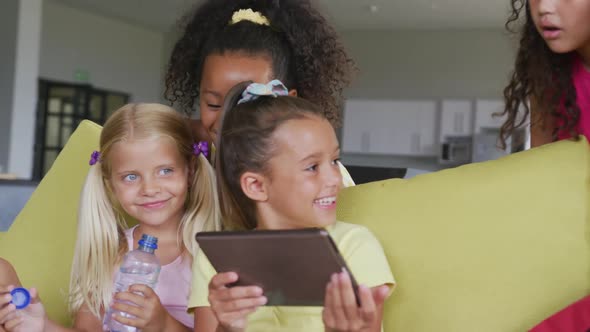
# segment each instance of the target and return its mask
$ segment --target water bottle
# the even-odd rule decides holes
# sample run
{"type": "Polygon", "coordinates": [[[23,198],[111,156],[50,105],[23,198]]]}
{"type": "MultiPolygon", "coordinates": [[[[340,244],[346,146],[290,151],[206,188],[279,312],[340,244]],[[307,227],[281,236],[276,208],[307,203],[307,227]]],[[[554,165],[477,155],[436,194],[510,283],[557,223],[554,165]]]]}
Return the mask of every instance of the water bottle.
{"type": "MultiPolygon", "coordinates": [[[[134,284],[145,284],[153,289],[156,285],[160,270],[160,264],[154,252],[157,247],[157,238],[149,235],[143,234],[139,244],[139,248],[129,252],[125,255],[115,282],[115,292],[128,291],[129,287],[134,284]]],[[[104,326],[106,331],[117,332],[137,332],[136,328],[121,324],[112,318],[112,314],[133,318],[135,316],[109,308],[104,318],[104,326]]]]}

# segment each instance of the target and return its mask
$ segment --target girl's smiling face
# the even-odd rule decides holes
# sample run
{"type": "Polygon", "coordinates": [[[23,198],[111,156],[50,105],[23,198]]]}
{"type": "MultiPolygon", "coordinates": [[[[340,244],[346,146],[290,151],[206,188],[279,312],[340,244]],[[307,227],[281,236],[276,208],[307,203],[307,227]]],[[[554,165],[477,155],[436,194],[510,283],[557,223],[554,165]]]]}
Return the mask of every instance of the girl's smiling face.
{"type": "Polygon", "coordinates": [[[178,223],[184,213],[189,181],[189,167],[179,152],[173,140],[166,137],[157,137],[155,138],[121,141],[114,144],[109,157],[111,166],[110,186],[118,203],[128,214],[136,219],[141,223],[146,223],[152,226],[157,226],[170,223],[178,223]]]}
{"type": "Polygon", "coordinates": [[[285,229],[311,227],[326,227],[336,222],[336,201],[342,181],[338,163],[340,150],[336,136],[332,126],[327,120],[314,116],[307,116],[300,119],[289,120],[276,129],[272,136],[274,154],[269,161],[268,175],[265,176],[264,185],[266,190],[267,200],[257,204],[259,217],[258,228],[275,229],[285,229]]]}

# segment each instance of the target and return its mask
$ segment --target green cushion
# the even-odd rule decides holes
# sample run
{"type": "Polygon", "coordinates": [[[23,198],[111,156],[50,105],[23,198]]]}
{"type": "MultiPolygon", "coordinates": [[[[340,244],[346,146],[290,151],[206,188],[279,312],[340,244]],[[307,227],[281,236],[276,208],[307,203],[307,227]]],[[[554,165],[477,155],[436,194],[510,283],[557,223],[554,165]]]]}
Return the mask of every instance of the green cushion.
{"type": "Polygon", "coordinates": [[[0,232],[0,256],[11,262],[14,266],[24,287],[37,287],[49,317],[65,325],[71,320],[67,310],[67,299],[69,280],[77,227],[77,208],[81,189],[89,168],[90,155],[98,146],[101,127],[89,121],[83,121],[71,137],[50,170],[42,180],[24,208],[6,233],[0,232]]]}
{"type": "Polygon", "coordinates": [[[590,148],[584,139],[579,142],[564,141],[503,158],[499,160],[476,164],[419,176],[409,180],[394,179],[348,188],[343,191],[338,201],[338,219],[363,224],[369,227],[382,243],[399,286],[386,304],[385,331],[525,331],[559,309],[588,293],[590,262],[587,239],[588,225],[590,148]]]}

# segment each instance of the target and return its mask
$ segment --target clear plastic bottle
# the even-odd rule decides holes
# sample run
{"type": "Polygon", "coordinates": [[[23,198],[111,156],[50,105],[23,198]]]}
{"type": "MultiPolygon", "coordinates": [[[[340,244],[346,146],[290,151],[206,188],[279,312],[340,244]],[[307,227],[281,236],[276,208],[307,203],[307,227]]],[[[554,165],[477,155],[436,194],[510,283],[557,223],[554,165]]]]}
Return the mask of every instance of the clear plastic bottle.
{"type": "MultiPolygon", "coordinates": [[[[142,284],[147,285],[153,289],[156,285],[161,267],[159,261],[154,252],[157,247],[157,238],[149,235],[143,234],[139,244],[139,248],[128,252],[124,257],[115,282],[115,293],[123,291],[128,291],[129,287],[134,284],[142,284]]],[[[127,317],[135,317],[131,315],[109,308],[105,315],[103,324],[106,331],[117,332],[134,332],[138,330],[134,327],[127,326],[118,322],[112,318],[112,314],[127,317]]]]}

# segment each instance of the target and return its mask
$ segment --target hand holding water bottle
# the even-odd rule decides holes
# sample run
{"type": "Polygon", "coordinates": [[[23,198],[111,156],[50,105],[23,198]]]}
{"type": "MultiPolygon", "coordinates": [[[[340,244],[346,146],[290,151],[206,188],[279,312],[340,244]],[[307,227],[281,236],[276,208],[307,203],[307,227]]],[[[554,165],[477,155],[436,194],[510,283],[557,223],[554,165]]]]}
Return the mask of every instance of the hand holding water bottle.
{"type": "Polygon", "coordinates": [[[163,327],[162,311],[166,312],[160,302],[159,298],[153,290],[157,282],[160,270],[160,263],[154,252],[157,248],[157,238],[143,233],[138,249],[128,252],[124,257],[115,282],[115,295],[113,303],[107,311],[104,318],[104,325],[107,331],[122,332],[136,332],[139,328],[144,329],[149,326],[149,330],[157,330],[157,326],[149,324],[159,324],[163,327]]]}
{"type": "Polygon", "coordinates": [[[158,296],[149,286],[138,284],[134,284],[125,292],[120,292],[115,295],[115,303],[110,307],[114,310],[127,313],[135,317],[133,318],[124,317],[116,314],[113,319],[124,325],[135,327],[145,332],[154,331],[163,331],[167,320],[171,317],[162,305],[158,296]]]}

